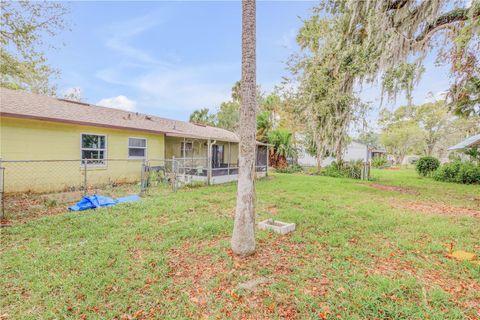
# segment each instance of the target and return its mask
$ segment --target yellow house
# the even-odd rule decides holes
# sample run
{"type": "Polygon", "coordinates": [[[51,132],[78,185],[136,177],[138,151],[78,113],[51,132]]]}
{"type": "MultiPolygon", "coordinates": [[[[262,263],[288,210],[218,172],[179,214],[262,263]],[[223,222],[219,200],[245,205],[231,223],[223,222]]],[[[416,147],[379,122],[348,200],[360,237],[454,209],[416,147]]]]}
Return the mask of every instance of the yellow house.
{"type": "MultiPolygon", "coordinates": [[[[5,192],[33,191],[40,192],[82,187],[86,172],[89,184],[137,182],[142,174],[142,163],[165,163],[174,159],[178,170],[183,176],[212,183],[218,183],[235,180],[238,172],[238,138],[236,134],[223,129],[110,108],[103,107],[14,90],[0,88],[0,165],[5,173],[3,181],[5,192]]],[[[267,147],[259,144],[257,166],[261,174],[266,173],[267,161],[267,147]]]]}

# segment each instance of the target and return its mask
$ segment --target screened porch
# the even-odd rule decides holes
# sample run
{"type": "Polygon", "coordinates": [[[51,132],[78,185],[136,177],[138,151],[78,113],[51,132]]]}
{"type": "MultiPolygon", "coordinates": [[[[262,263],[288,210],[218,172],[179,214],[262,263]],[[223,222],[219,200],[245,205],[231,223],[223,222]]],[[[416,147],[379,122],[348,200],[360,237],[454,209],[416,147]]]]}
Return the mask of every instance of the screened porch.
{"type": "MultiPolygon", "coordinates": [[[[209,184],[217,184],[237,180],[238,176],[238,143],[230,141],[223,141],[187,138],[171,137],[166,137],[165,150],[165,158],[175,160],[178,174],[185,176],[185,179],[195,181],[203,181],[209,184]]],[[[257,144],[256,163],[257,178],[267,175],[268,159],[268,146],[263,144],[257,144]]]]}

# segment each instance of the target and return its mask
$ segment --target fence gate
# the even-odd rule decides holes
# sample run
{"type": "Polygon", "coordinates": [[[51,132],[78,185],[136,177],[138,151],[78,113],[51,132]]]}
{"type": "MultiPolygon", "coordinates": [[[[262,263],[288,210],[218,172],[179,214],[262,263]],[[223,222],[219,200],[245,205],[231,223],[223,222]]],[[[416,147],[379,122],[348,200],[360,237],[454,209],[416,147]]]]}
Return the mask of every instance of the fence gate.
{"type": "Polygon", "coordinates": [[[141,193],[143,194],[156,187],[165,186],[165,185],[170,186],[174,192],[178,190],[178,167],[175,160],[149,160],[143,162],[141,174],[141,193]]]}

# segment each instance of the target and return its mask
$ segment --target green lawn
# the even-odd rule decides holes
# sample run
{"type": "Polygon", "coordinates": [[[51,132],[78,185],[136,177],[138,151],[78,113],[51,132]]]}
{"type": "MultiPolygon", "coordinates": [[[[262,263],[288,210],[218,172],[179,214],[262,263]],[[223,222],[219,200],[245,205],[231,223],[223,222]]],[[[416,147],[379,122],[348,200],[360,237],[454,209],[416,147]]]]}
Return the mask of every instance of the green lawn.
{"type": "Polygon", "coordinates": [[[469,262],[460,262],[446,258],[449,247],[480,254],[480,205],[480,187],[437,182],[418,178],[413,170],[374,171],[372,182],[314,176],[277,174],[257,182],[258,219],[270,218],[297,223],[297,230],[291,235],[281,236],[263,231],[257,233],[257,254],[244,260],[233,257],[229,245],[235,201],[235,185],[193,188],[148,197],[139,202],[95,211],[51,216],[1,229],[1,275],[0,317],[15,319],[81,319],[224,318],[375,319],[474,319],[480,317],[480,266],[469,262]],[[237,288],[238,284],[261,277],[270,279],[252,291],[237,288]],[[390,191],[379,185],[398,186],[390,191]]]}

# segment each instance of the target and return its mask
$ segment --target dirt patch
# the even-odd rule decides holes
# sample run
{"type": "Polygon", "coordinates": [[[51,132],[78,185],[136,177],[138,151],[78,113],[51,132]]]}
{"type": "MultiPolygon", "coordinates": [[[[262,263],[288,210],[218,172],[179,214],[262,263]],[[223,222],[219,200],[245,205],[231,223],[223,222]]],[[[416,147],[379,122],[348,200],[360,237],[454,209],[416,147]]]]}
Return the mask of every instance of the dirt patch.
{"type": "Polygon", "coordinates": [[[272,215],[277,215],[278,213],[278,209],[276,205],[273,205],[268,207],[264,210],[267,212],[271,214],[272,215]]]}
{"type": "Polygon", "coordinates": [[[43,194],[38,197],[41,199],[46,203],[50,202],[54,202],[60,204],[68,204],[75,203],[80,199],[81,199],[85,192],[81,191],[76,191],[72,192],[65,192],[50,194],[43,194]]]}
{"type": "Polygon", "coordinates": [[[60,205],[54,200],[48,200],[43,196],[26,193],[24,194],[19,194],[5,195],[4,199],[5,203],[6,220],[10,223],[18,223],[25,222],[36,219],[46,215],[53,215],[63,213],[67,211],[66,205],[60,205]]]}
{"type": "MultiPolygon", "coordinates": [[[[78,202],[83,196],[84,192],[78,190],[72,191],[39,194],[30,192],[20,193],[8,193],[4,195],[4,203],[5,207],[6,223],[13,224],[26,222],[40,218],[44,216],[63,214],[68,212],[68,208],[78,202]]],[[[138,193],[137,184],[116,184],[112,185],[108,185],[103,188],[89,188],[87,195],[99,194],[114,198],[127,195],[138,193]]]]}
{"type": "Polygon", "coordinates": [[[451,206],[446,204],[440,203],[429,202],[411,201],[401,201],[397,199],[390,199],[389,202],[393,207],[404,209],[407,209],[423,213],[433,214],[456,215],[470,216],[480,218],[480,211],[474,209],[451,206]]]}
{"type": "Polygon", "coordinates": [[[369,184],[367,185],[378,190],[391,191],[400,192],[400,193],[417,195],[420,193],[414,189],[402,187],[389,185],[377,184],[373,183],[375,184],[369,184]]]}

